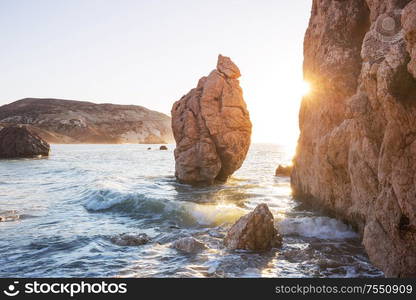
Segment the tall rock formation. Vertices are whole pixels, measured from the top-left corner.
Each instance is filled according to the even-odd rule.
[[[363,242],[371,260],[389,276],[416,276],[416,30],[416,0],[314,0],[309,27],[306,33],[304,45],[304,76],[313,86],[313,92],[303,100],[300,112],[300,136],[291,179],[294,196],[321,206],[340,218],[354,224],[363,236]]]
[[[172,112],[172,127],[177,146],[175,150],[176,176],[180,182],[197,185],[202,184],[211,184],[216,180],[224,181],[235,171],[240,168],[246,156],[249,147],[252,127],[249,116],[238,79],[240,75],[240,70],[229,58],[219,55],[216,69],[207,76],[200,79],[196,88],[192,90],[173,105]]]

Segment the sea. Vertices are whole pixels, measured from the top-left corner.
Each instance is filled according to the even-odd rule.
[[[0,277],[291,277],[382,277],[383,273],[370,263],[358,235],[350,226],[305,206],[291,197],[290,178],[275,176],[275,167],[290,162],[292,151],[286,147],[270,144],[253,144],[243,165],[227,182],[207,187],[194,187],[178,183],[174,176],[174,145],[168,145],[168,151],[159,151],[159,145],[85,145],[52,145],[50,158],[7,160],[0,160]],[[276,226],[283,237],[283,248],[261,253],[245,251],[229,251],[223,245],[223,239],[231,225],[241,217],[254,209],[259,203],[267,203],[274,216]],[[183,253],[170,246],[175,240],[191,236],[206,244],[207,250],[194,254]],[[149,243],[139,246],[122,246],[112,243],[118,235],[146,233],[152,239]]]

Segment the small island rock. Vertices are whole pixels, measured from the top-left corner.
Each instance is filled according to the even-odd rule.
[[[3,128],[0,132],[0,158],[28,158],[40,156],[48,156],[50,151],[50,145],[39,137],[37,134],[25,127],[20,125],[16,125]]]

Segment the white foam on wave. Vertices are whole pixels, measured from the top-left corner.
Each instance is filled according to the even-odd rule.
[[[88,199],[85,205],[85,206],[88,210],[97,211],[109,209],[115,205],[119,204],[128,199],[129,195],[124,194],[113,190],[108,189],[104,190],[100,190],[96,192],[93,193]]]
[[[167,216],[173,213],[171,217],[182,218],[189,218],[199,225],[210,226],[217,226],[226,223],[232,223],[247,212],[243,209],[231,204],[224,203],[210,204],[200,204],[192,202],[180,201],[172,201],[167,199],[152,197],[138,193],[134,193],[126,191],[119,187],[114,186],[110,188],[101,189],[90,192],[86,198],[85,206],[87,210],[96,211],[111,209],[116,206],[122,209],[126,204],[129,211],[135,211],[139,213],[161,213]]]
[[[221,225],[225,223],[233,223],[247,212],[243,209],[231,204],[223,204],[219,203],[217,204],[193,204],[187,208],[188,211],[193,217],[200,225],[205,225],[216,226]]]
[[[351,227],[335,219],[330,218],[326,217],[302,217],[300,218],[287,218],[283,220],[279,223],[279,228],[280,232],[284,235],[295,235],[307,237],[312,237],[326,239],[338,239],[355,238],[359,236],[351,228]]]

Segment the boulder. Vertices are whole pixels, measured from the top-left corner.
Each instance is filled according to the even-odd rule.
[[[224,240],[224,244],[228,249],[233,250],[237,249],[255,251],[267,251],[273,248],[281,247],[282,243],[282,239],[274,225],[274,218],[267,205],[265,204],[260,204],[255,209],[255,210],[240,218],[229,230]]]
[[[275,172],[275,176],[280,176],[289,177],[291,174],[292,170],[292,166],[284,165],[278,165]]]
[[[169,149],[165,146],[164,145],[160,146],[159,150],[167,150]]]
[[[239,82],[240,71],[230,58],[219,55],[217,66],[207,77],[203,77],[199,80],[198,85],[174,104],[171,112],[172,116],[172,128],[176,143],[175,156],[175,175],[180,182],[196,185],[206,185],[213,184],[216,180],[224,181],[238,169],[240,168],[246,156],[250,143],[252,126]]]
[[[123,234],[115,236],[110,239],[113,244],[120,246],[138,246],[143,245],[148,243],[151,239],[148,235],[147,235],[143,233],[137,235],[129,234]]]
[[[15,126],[4,127],[0,132],[0,158],[28,158],[40,156],[48,156],[50,151],[50,147],[48,143],[41,139],[37,134],[25,127],[20,125],[13,125]]]
[[[176,241],[172,244],[172,248],[174,248],[183,252],[188,253],[196,253],[202,251],[208,247],[203,243],[192,237],[186,237],[180,239]]]

